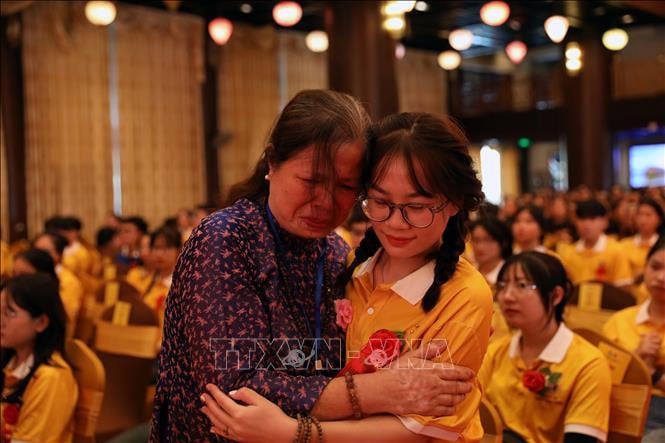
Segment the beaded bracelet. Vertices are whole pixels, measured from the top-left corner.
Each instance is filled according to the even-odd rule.
[[[297,417],[297,429],[296,436],[293,443],[299,443],[301,440],[303,428],[303,417],[298,412]]]
[[[345,375],[346,386],[348,391],[353,413],[353,419],[362,419],[363,415],[362,412],[357,395],[356,388],[353,378],[352,374],[350,372],[346,372]]]
[[[318,443],[323,443],[323,429],[321,424],[319,420],[315,416],[311,416],[311,418],[317,429],[318,437]]]

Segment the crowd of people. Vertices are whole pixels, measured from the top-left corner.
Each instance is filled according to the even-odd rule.
[[[75,217],[54,215],[28,244],[2,245],[1,341],[2,441],[71,442],[77,397],[76,372],[65,351],[66,339],[78,336],[98,292],[109,281],[126,280],[160,321],[161,337],[152,423],[142,438],[152,441],[430,441],[477,441],[484,435],[479,412],[483,399],[497,409],[507,442],[590,442],[607,440],[612,386],[611,367],[602,351],[566,325],[566,306],[575,287],[585,282],[604,282],[632,294],[635,306],[616,312],[602,328],[605,336],[643,361],[651,374],[653,388],[644,440],[661,438],[665,428],[665,189],[595,191],[583,186],[566,193],[544,190],[506,199],[499,208],[485,202],[464,134],[452,119],[424,113],[402,113],[372,123],[356,98],[330,91],[305,91],[296,95],[282,111],[251,177],[232,188],[221,211],[209,205],[181,211],[153,230],[141,216],[117,217],[111,213],[92,244],[81,236],[82,222]]]

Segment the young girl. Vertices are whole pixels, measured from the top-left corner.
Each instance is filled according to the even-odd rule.
[[[1,355],[3,370],[0,376],[1,402],[1,436],[3,442],[18,441],[49,443],[71,442],[72,438],[74,409],[78,398],[77,384],[64,353],[66,315],[58,293],[58,282],[47,274],[38,273],[30,275],[22,275],[10,280],[0,294],[1,326]]]
[[[563,312],[571,286],[561,262],[551,255],[532,251],[510,257],[499,274],[496,293],[504,318],[510,327],[517,329],[516,333],[493,342],[488,351],[479,375],[486,397],[496,408],[507,431],[507,441],[548,442],[586,442],[605,441],[608,428],[611,379],[609,367],[602,353],[595,347],[568,329],[563,321]]]
[[[640,305],[622,310],[614,314],[604,326],[603,331],[606,336],[625,348],[632,350],[642,358],[652,372],[653,394],[649,410],[649,414],[646,426],[647,431],[659,428],[665,428],[665,378],[662,374],[665,370],[665,236],[661,236],[649,251],[647,257],[647,262],[644,274],[644,284],[649,295],[648,299]]]
[[[512,255],[512,235],[509,228],[502,222],[496,218],[490,217],[483,217],[473,222],[470,229],[471,239],[471,243],[473,250],[473,255],[477,268],[485,278],[490,286],[494,288],[498,274],[506,259]]]
[[[349,323],[346,333],[347,367],[358,361],[371,336],[378,330],[399,331],[405,342],[404,351],[418,347],[425,348],[433,340],[445,341],[447,349],[435,362],[464,366],[478,372],[488,343],[492,313],[491,292],[482,275],[460,255],[464,251],[469,211],[476,209],[482,200],[481,185],[476,176],[462,131],[449,119],[421,113],[405,113],[386,118],[372,127],[369,146],[369,155],[363,180],[365,191],[360,203],[372,226],[356,251],[355,259],[340,280],[342,284],[350,281],[345,295],[353,307],[345,312]],[[480,383],[474,378],[472,390],[451,415],[440,417],[411,414],[407,410],[398,416],[376,416],[357,421],[323,422],[320,429],[326,441],[426,441],[432,438],[450,441],[479,441],[483,434],[478,411],[481,395]],[[204,409],[218,433],[234,440],[258,441],[281,436],[292,440],[297,432],[297,423],[251,390],[243,389],[232,395],[234,400],[242,400],[259,408],[242,407],[215,387],[208,387],[216,402],[206,393]],[[349,394],[358,414],[362,415],[363,392]],[[416,389],[414,396],[422,395]]]
[[[14,259],[13,276],[28,274],[34,274],[39,272],[48,274],[57,280],[57,277],[55,269],[55,263],[49,253],[40,249],[32,248],[16,255]]]
[[[522,252],[533,250],[546,253],[548,252],[542,244],[546,230],[546,220],[542,209],[532,204],[520,207],[516,212],[511,224],[514,241],[513,252],[516,254]]]
[[[623,239],[620,243],[623,251],[627,254],[635,281],[639,284],[645,271],[646,256],[652,246],[653,246],[665,227],[665,215],[662,207],[655,201],[648,198],[640,200],[635,217],[635,225],[637,232],[634,236]]]

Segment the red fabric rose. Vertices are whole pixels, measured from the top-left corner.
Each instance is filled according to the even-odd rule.
[[[350,358],[346,365],[340,372],[337,377],[342,376],[347,372],[354,374],[368,373],[376,371],[378,368],[386,366],[400,355],[401,343],[401,339],[395,332],[384,329],[381,329],[372,334],[367,342],[359,352],[359,356],[355,358]]]
[[[12,425],[16,425],[18,421],[20,410],[19,405],[12,403],[7,403],[3,411],[3,418],[6,423]]]
[[[529,390],[536,393],[539,393],[545,388],[546,380],[545,376],[542,372],[534,370],[529,370],[524,372],[522,379],[523,385]]]

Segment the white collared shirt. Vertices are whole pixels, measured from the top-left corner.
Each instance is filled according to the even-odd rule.
[[[578,252],[582,252],[586,250],[590,250],[596,253],[600,253],[605,251],[607,244],[608,239],[605,234],[601,234],[600,236],[592,248],[586,248],[583,240],[581,239],[576,242],[575,247]]]
[[[415,305],[420,302],[433,282],[434,278],[435,260],[433,259],[401,279],[393,283],[390,288],[394,292],[412,305]],[[354,277],[359,277],[366,273],[372,273],[378,260],[383,252],[383,248],[380,248],[372,257],[360,265]]]
[[[637,234],[633,236],[633,241],[636,246],[640,246],[646,243],[650,247],[651,247],[657,242],[658,238],[658,234],[654,233],[652,236],[645,240],[640,234]]]
[[[492,286],[496,284],[499,272],[505,263],[505,260],[501,260],[497,265],[496,267],[486,274],[484,274],[484,276],[488,283]]]
[[[650,319],[649,309],[651,301],[650,298],[640,305],[635,318],[635,323],[639,325],[648,322]]]
[[[573,332],[562,322],[559,326],[555,334],[543,350],[538,357],[538,359],[545,362],[558,364],[562,362],[566,354],[572,343],[574,336]],[[508,351],[509,358],[514,358],[520,355],[520,344],[522,333],[518,331],[512,336]]]
[[[30,354],[30,356],[23,362],[14,368],[11,373],[12,376],[17,379],[22,379],[26,377],[29,373],[31,369],[34,364],[34,354]],[[16,360],[16,356],[14,356],[7,365],[10,367],[14,365]]]

